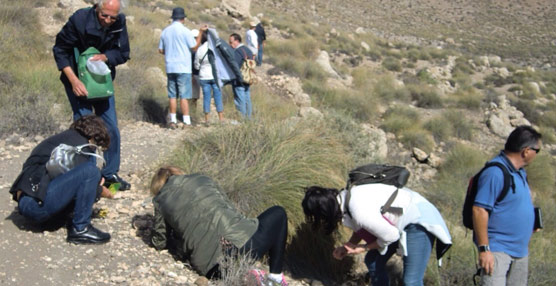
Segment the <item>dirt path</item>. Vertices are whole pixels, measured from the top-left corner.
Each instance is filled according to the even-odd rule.
[[[23,162],[37,142],[25,142],[16,136],[0,142],[0,190],[3,194],[3,198],[0,202],[0,214],[3,218],[0,222],[0,285],[186,285],[194,283],[198,276],[181,262],[177,261],[166,251],[159,252],[150,247],[143,239],[146,231],[134,229],[132,225],[134,218],[144,218],[152,213],[152,205],[145,186],[154,168],[161,162],[180,141],[181,137],[198,135],[200,128],[196,127],[183,130],[168,130],[155,125],[139,122],[121,123],[122,143],[122,161],[120,174],[132,183],[132,190],[118,194],[115,200],[101,200],[94,207],[108,209],[108,216],[104,219],[93,219],[94,226],[111,233],[112,239],[108,244],[97,246],[77,246],[66,243],[66,228],[57,224],[42,228],[29,222],[17,213],[17,204],[8,197],[9,187],[21,169]],[[139,224],[144,224],[149,220],[140,220]]]

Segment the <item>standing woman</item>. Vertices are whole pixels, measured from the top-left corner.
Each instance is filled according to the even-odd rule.
[[[349,241],[338,247],[333,252],[333,256],[337,259],[343,259],[346,255],[367,252],[365,259],[373,286],[389,286],[389,280],[386,269],[387,260],[397,251],[403,255],[403,261],[404,269],[403,278],[405,286],[423,285],[423,279],[434,241],[437,240],[436,250],[438,260],[446,252],[451,245],[451,238],[445,223],[437,209],[421,195],[406,188],[400,188],[391,205],[396,211],[381,212],[382,207],[385,206],[397,188],[394,186],[382,184],[367,184],[352,187],[350,191],[344,190],[340,192],[336,189],[314,186],[307,188],[302,204],[307,219],[316,227],[323,224],[325,231],[329,234],[335,230],[340,222],[347,227],[352,229],[353,233]],[[363,240],[367,243],[359,244]]]
[[[185,175],[178,167],[161,167],[152,178],[150,190],[153,197],[154,211],[154,230],[152,242],[155,248],[160,250],[166,248],[170,240],[177,240],[178,250],[187,255],[190,263],[196,271],[210,278],[218,278],[220,274],[219,259],[223,256],[223,246],[239,249],[239,253],[249,253],[257,260],[268,252],[270,274],[266,275],[261,271],[253,271],[249,272],[263,285],[287,285],[282,273],[282,267],[287,231],[287,217],[284,209],[279,206],[274,206],[266,210],[256,218],[247,218],[236,210],[232,203],[213,180],[206,176],[197,174]]]
[[[219,121],[222,122],[224,118],[223,115],[223,105],[221,91],[215,79],[214,73],[211,62],[212,53],[209,49],[209,43],[207,40],[207,30],[202,30],[200,35],[201,39],[201,45],[198,49],[195,55],[194,68],[199,70],[199,77],[200,83],[203,93],[203,109],[205,117],[205,123],[208,124],[209,120],[211,96],[214,96],[214,102],[218,115]]]

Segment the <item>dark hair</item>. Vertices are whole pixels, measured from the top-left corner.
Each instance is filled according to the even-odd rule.
[[[82,136],[89,140],[92,139],[95,144],[106,149],[110,146],[110,137],[108,132],[102,119],[95,115],[87,115],[80,118],[71,124],[70,129],[73,129],[80,133]]]
[[[542,135],[538,132],[531,126],[522,125],[514,129],[509,136],[505,144],[504,150],[510,152],[519,152],[523,149],[529,147],[538,147],[539,140],[541,139]]]
[[[306,189],[305,197],[302,202],[303,210],[307,220],[312,224],[315,229],[319,228],[322,223],[326,234],[332,233],[337,227],[342,217],[342,213],[337,198],[339,192],[337,189],[320,187],[318,186],[311,186]]]
[[[231,37],[235,38],[233,39],[241,43],[242,41],[242,39],[240,35],[236,33],[233,33],[229,36]]]
[[[200,42],[201,44],[206,42],[208,39],[208,31],[206,30],[202,32],[201,33],[201,40]]]

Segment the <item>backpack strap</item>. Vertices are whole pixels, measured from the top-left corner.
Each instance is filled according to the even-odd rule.
[[[403,208],[395,207],[391,206],[395,200],[399,191],[399,188],[396,188],[396,192],[395,190],[388,199],[384,206],[382,206],[380,210],[381,214],[383,216],[386,212],[390,212],[398,215],[402,215],[403,213]],[[353,218],[349,209],[349,203],[351,195],[351,189],[352,185],[350,187],[346,189],[347,191],[345,199],[344,206],[345,211],[349,217]]]
[[[91,152],[87,152],[83,151],[84,148],[91,147],[95,148],[95,150],[98,149],[98,146],[94,144],[87,143],[82,145],[76,146],[77,152],[80,154],[91,156],[93,156],[102,161],[102,165],[104,166],[105,165],[105,161],[103,157],[95,153]]]
[[[483,170],[488,168],[492,166],[495,166],[501,169],[503,173],[504,181],[503,189],[502,190],[496,201],[497,202],[499,202],[503,200],[508,193],[511,187],[513,193],[515,193],[515,183],[513,177],[509,172],[506,166],[503,164],[499,162],[487,162],[484,167]]]

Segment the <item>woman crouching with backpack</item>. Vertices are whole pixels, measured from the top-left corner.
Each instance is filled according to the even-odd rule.
[[[236,249],[241,254],[249,253],[253,258],[258,259],[268,253],[270,274],[265,275],[263,271],[257,270],[250,271],[251,277],[255,279],[258,285],[287,285],[282,273],[283,257],[287,233],[287,218],[285,210],[279,206],[274,206],[266,210],[256,218],[247,218],[239,212],[218,185],[211,178],[199,174],[185,175],[183,171],[176,167],[169,166],[158,169],[151,182],[150,191],[153,196],[154,212],[154,226],[152,242],[156,249],[163,249],[173,242],[177,242],[176,248],[180,253],[186,255],[191,265],[201,274],[209,278],[219,278],[221,269],[218,263],[226,250]]]
[[[394,186],[383,184],[367,184],[354,186],[349,190],[340,191],[336,189],[313,186],[306,189],[306,193],[302,203],[303,210],[308,220],[315,227],[323,225],[325,232],[329,234],[336,230],[340,221],[345,226],[353,230],[351,238],[333,251],[333,257],[340,260],[349,255],[366,252],[365,263],[368,267],[372,286],[390,285],[386,265],[390,257],[397,251],[403,255],[403,261],[404,269],[403,278],[405,286],[422,285],[425,271],[435,239],[437,239],[437,258],[439,259],[451,245],[451,238],[445,223],[437,209],[421,195],[406,188],[398,189]],[[393,202],[388,205],[387,201]]]

